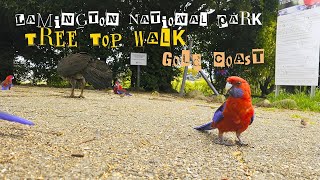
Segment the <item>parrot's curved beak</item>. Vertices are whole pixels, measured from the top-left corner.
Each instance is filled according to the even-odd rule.
[[[232,83],[231,85],[228,81],[225,86],[225,88],[228,92],[232,87]]]
[[[229,95],[230,91],[233,86],[231,83],[227,82],[225,86],[226,93],[227,97]]]

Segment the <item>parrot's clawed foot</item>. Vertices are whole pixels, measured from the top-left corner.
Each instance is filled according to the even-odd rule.
[[[81,95],[77,98],[86,98],[82,95]]]
[[[226,141],[222,138],[217,138],[214,142],[217,144],[221,145],[230,146],[234,146],[234,144],[228,141]]]
[[[223,139],[219,138],[214,141],[215,143],[220,145],[224,145],[224,143]]]
[[[215,141],[216,145],[217,144],[228,146],[232,146],[235,145],[231,143],[227,140],[226,142],[223,137],[223,132],[218,131],[220,132],[219,133],[218,137]]]
[[[236,134],[238,141],[236,141],[236,145],[237,144],[240,146],[248,146],[248,144],[243,142],[240,137],[240,134],[242,133],[238,132]]]

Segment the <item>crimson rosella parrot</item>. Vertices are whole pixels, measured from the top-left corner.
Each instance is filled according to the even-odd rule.
[[[34,125],[34,123],[30,121],[20,117],[5,113],[0,111],[0,119],[6,120],[8,121],[15,122],[27,125]],[[10,76],[7,76],[5,80],[1,83],[2,89],[3,90],[10,90],[12,86],[12,79],[14,79],[13,75],[8,75]]]
[[[115,81],[114,79],[114,88],[113,90],[115,94],[125,95],[129,96],[133,96],[128,92],[127,91],[127,90],[123,88],[121,84],[120,85],[120,81],[116,79]]]
[[[232,86],[229,90],[229,96],[226,101],[226,102],[221,105],[215,112],[211,122],[195,128],[195,129],[200,131],[209,130],[217,128],[219,132],[217,144],[224,144],[223,133],[228,132],[235,132],[238,139],[240,145],[248,145],[241,141],[240,136],[242,132],[244,132],[253,121],[254,117],[254,110],[252,105],[251,96],[250,86],[247,81],[239,77],[235,76],[230,76],[232,77],[227,78],[227,83],[226,88]]]
[[[7,76],[5,80],[1,83],[2,89],[3,90],[10,90],[12,86],[12,79],[14,79],[13,75],[8,75],[10,76]]]

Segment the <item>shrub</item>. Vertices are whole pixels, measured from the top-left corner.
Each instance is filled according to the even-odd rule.
[[[186,94],[187,97],[192,98],[204,100],[208,99],[203,95],[203,93],[198,90],[192,90],[194,91],[190,91],[190,92]]]
[[[220,95],[216,96],[212,96],[208,98],[208,102],[215,103],[224,103],[226,99],[224,95]]]
[[[202,93],[203,95],[208,96],[215,94],[213,92],[207,83],[202,77],[201,79],[194,81],[188,81],[187,79],[185,86],[185,93],[188,94],[189,92],[197,90],[198,91]],[[182,78],[177,78],[176,80],[172,81],[171,86],[172,84],[172,88],[179,92],[181,87],[182,82]]]
[[[285,93],[284,92],[279,94],[276,98],[274,93],[268,95],[267,98],[269,100],[272,102],[274,102],[286,99],[290,99],[295,101],[297,105],[299,110],[303,110],[320,112],[320,91],[318,90],[317,89],[315,97],[311,98],[310,99],[310,95],[303,92],[293,94]]]
[[[271,107],[272,105],[270,101],[266,99],[263,100],[256,103],[255,104],[256,106],[261,107]]]
[[[286,109],[296,109],[298,107],[296,102],[294,100],[290,99],[284,99],[279,101],[274,102],[271,104],[273,107]]]

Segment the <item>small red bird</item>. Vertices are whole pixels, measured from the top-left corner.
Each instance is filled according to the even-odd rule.
[[[218,139],[217,143],[224,144],[223,137],[223,133],[228,132],[235,132],[238,139],[240,145],[247,145],[241,140],[240,136],[242,132],[244,132],[253,121],[254,117],[254,110],[252,104],[251,97],[251,93],[250,86],[247,81],[239,77],[235,76],[232,76],[227,79],[227,83],[226,88],[229,84],[231,87],[228,91],[230,95],[224,104],[219,107],[214,114],[211,122],[195,128],[196,129],[201,131],[205,130],[209,130],[217,128],[219,131]]]
[[[1,83],[2,89],[3,90],[10,90],[12,86],[12,79],[14,79],[13,75],[8,75],[10,76],[7,76],[5,80]]]

